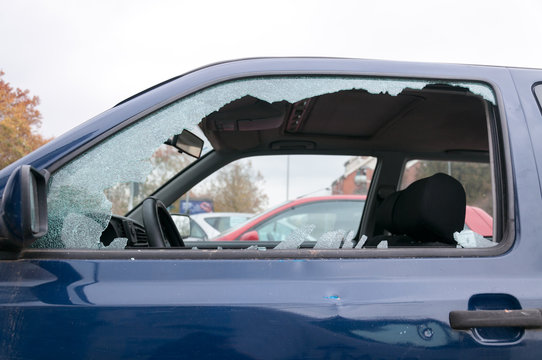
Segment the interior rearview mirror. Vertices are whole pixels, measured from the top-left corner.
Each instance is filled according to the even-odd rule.
[[[184,129],[181,134],[175,135],[170,139],[166,140],[166,144],[173,146],[178,149],[180,153],[185,153],[193,157],[198,158],[201,156],[202,148],[203,150],[204,141],[196,135],[189,131]]]
[[[23,165],[14,171],[9,178],[4,189],[0,206],[0,248],[5,249],[18,249],[27,246],[37,239],[43,236],[47,231],[47,184],[48,172],[42,173],[28,165]]]

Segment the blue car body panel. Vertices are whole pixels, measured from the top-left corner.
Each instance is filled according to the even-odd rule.
[[[357,358],[365,356],[380,358],[402,358],[406,351],[409,358],[447,358],[459,356],[497,358],[507,357],[536,358],[541,350],[539,331],[526,331],[519,346],[514,342],[499,345],[479,340],[465,332],[450,329],[447,316],[451,309],[467,309],[468,301],[473,294],[497,292],[514,295],[524,308],[539,306],[542,294],[537,278],[526,279],[524,274],[534,271],[528,264],[517,269],[517,254],[494,259],[443,259],[277,260],[202,261],[130,260],[15,261],[3,264],[0,316],[3,331],[2,358],[123,358],[211,358],[217,356],[228,358]],[[473,268],[484,268],[484,272],[473,274]],[[512,266],[517,276],[509,274]],[[494,270],[490,279],[486,271]]]
[[[335,59],[255,59],[224,63],[197,70],[152,89],[105,112],[8,167],[0,171],[0,193],[14,168],[28,163],[39,169],[54,170],[69,158],[134,120],[185,95],[228,79],[277,74],[325,74],[366,75],[473,80],[485,81],[495,89],[503,127],[503,151],[506,155],[508,176],[515,196],[506,203],[513,233],[514,243],[507,252],[499,256],[485,257],[466,257],[325,259],[276,259],[188,260],[184,259],[116,258],[89,251],[87,259],[70,259],[69,253],[62,258],[43,257],[0,260],[0,359],[172,359],[176,358],[229,359],[351,359],[500,358],[538,359],[542,353],[542,330],[496,329],[488,331],[458,331],[450,328],[448,316],[451,310],[514,308],[516,302],[523,308],[542,308],[542,240],[542,201],[539,169],[542,164],[542,119],[532,92],[532,85],[542,79],[542,71],[488,67]]]

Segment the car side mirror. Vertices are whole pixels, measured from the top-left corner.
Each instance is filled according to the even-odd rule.
[[[48,172],[41,173],[29,165],[23,165],[15,170],[11,175],[6,183],[0,204],[0,249],[20,249],[29,245],[36,240],[46,234],[48,229],[47,210],[47,186]]]
[[[259,236],[257,231],[250,231],[245,233],[241,236],[240,240],[247,241],[259,241]]]
[[[183,239],[190,237],[191,231],[191,225],[190,218],[188,215],[184,214],[170,214],[179,232],[179,233]]]

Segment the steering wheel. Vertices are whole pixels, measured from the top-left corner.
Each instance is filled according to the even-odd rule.
[[[177,228],[165,206],[161,201],[153,197],[149,197],[142,202],[142,213],[143,221],[146,231],[150,248],[151,247],[161,248],[168,247],[183,247],[185,246],[182,238]]]

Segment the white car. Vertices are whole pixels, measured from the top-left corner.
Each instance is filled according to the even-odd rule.
[[[247,213],[225,212],[210,212],[208,213],[201,213],[190,215],[190,234],[188,238],[202,239],[207,240],[214,237],[231,228],[234,228],[240,225],[253,216],[253,214]],[[187,232],[182,230],[182,223],[181,218],[187,216],[185,215],[172,214],[174,221],[177,226],[180,233],[183,234]]]

